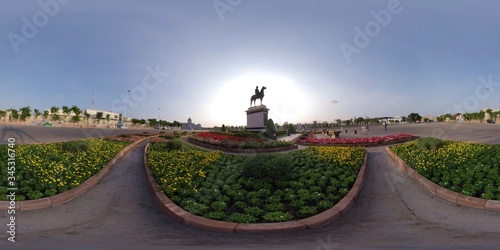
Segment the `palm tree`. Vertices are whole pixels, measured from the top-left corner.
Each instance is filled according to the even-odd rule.
[[[0,117],[4,118],[5,120],[5,117],[7,113],[8,112],[4,110],[0,110]]]
[[[60,109],[56,106],[52,106],[50,110],[51,114],[52,120],[56,121],[60,119],[60,115],[58,114],[59,110]]]
[[[80,120],[80,116],[82,112],[76,105],[73,105],[70,110],[74,113],[74,116],[72,117],[72,121],[78,123]]]
[[[109,124],[110,118],[110,114],[106,114],[106,119],[108,126]]]
[[[22,113],[21,114],[20,117],[21,121],[26,121],[26,117],[27,118],[31,116],[31,110],[29,106],[25,106],[27,107],[23,107],[18,110]]]
[[[9,120],[10,121],[15,120],[17,121],[19,117],[19,115],[18,110],[11,108],[7,111],[10,111]]]
[[[71,109],[70,108],[66,106],[62,106],[62,110],[64,115],[64,119],[66,123],[68,115],[71,113]]]
[[[34,109],[35,119],[39,117],[37,116],[40,116],[42,114],[39,109]]]
[[[45,110],[43,114],[44,119],[46,120],[48,118],[49,114],[49,110]]]
[[[84,113],[85,118],[86,116],[87,124],[89,121],[89,119],[91,115],[85,110]]]
[[[96,119],[99,125],[101,118],[102,120],[103,113],[104,112],[97,112],[96,115]]]

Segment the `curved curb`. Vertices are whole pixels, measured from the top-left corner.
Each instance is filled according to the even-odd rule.
[[[418,173],[406,163],[387,146],[386,149],[391,158],[395,161],[396,165],[404,171],[417,183],[422,187],[432,194],[437,196],[452,203],[469,207],[488,210],[493,210],[500,211],[500,200],[488,200],[480,198],[469,196],[464,195],[450,190],[440,186],[434,183]]]
[[[28,211],[42,209],[50,207],[57,206],[70,201],[80,196],[85,193],[93,187],[108,174],[111,168],[115,165],[116,161],[122,157],[126,153],[132,150],[136,146],[140,143],[155,136],[149,136],[141,139],[129,145],[124,148],[116,155],[98,172],[92,176],[84,182],[78,186],[68,191],[52,196],[33,200],[19,201],[15,201],[16,206],[16,210],[21,211]],[[5,210],[9,209],[10,201],[0,201],[0,209]]]
[[[309,229],[320,227],[335,221],[346,215],[349,210],[353,207],[358,198],[363,186],[364,178],[367,165],[367,161],[368,155],[366,151],[365,152],[363,164],[360,169],[355,182],[346,196],[333,207],[316,215],[307,218],[285,222],[269,223],[236,223],[220,221],[205,218],[195,215],[184,210],[169,199],[159,188],[147,164],[147,151],[149,146],[149,142],[144,149],[144,158],[143,158],[146,176],[147,181],[156,201],[163,210],[174,219],[179,222],[184,224],[206,229],[225,232],[244,233],[258,233],[281,232],[285,232]]]
[[[227,153],[242,154],[246,154],[269,153],[286,152],[298,149],[298,146],[296,145],[275,148],[255,149],[245,149],[229,148],[214,146],[215,145],[204,144],[191,139],[192,138],[186,137],[188,138],[182,138],[183,141],[187,142],[200,147],[211,150],[218,150]]]
[[[335,146],[356,147],[372,147],[385,146],[397,144],[412,141],[420,137],[418,136],[411,136],[413,137],[402,139],[386,141],[379,143],[369,143],[349,144],[329,144],[309,143],[296,142],[294,143],[298,145],[309,146]]]

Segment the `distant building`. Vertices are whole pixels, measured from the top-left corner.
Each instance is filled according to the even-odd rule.
[[[185,130],[201,130],[202,128],[201,124],[195,124],[193,123],[191,118],[188,118],[187,123],[181,123],[181,128]]]

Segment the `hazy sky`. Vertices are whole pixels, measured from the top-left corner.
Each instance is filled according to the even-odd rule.
[[[303,0],[144,0],[138,1],[70,0],[43,0],[37,1],[1,0],[0,47],[0,109],[17,108],[25,106],[41,109],[76,105],[83,109],[92,107],[92,93],[96,92],[94,108],[124,113],[137,118],[158,118],[185,122],[188,117],[204,126],[245,125],[247,109],[256,85],[267,87],[263,102],[270,110],[269,117],[278,123],[291,122],[333,121],[361,116],[370,117],[404,115],[415,112],[425,115],[438,115],[444,113],[475,112],[485,107],[500,108],[500,62],[499,1],[451,1],[369,0],[365,1]]]

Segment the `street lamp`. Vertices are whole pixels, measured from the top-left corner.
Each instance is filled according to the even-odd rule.
[[[158,108],[159,112],[158,117],[158,125],[160,128],[161,125],[160,120],[160,116],[161,108]]]

